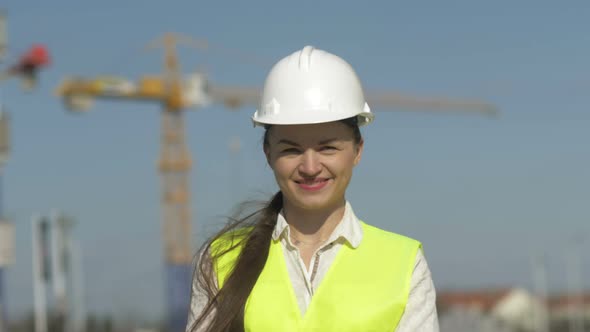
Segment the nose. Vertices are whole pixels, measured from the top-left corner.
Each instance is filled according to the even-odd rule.
[[[313,177],[318,175],[322,170],[322,165],[320,160],[320,156],[313,149],[309,149],[301,155],[301,161],[299,165],[298,169],[301,175],[305,177]]]

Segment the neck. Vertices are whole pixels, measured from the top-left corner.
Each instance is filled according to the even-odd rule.
[[[328,238],[342,219],[345,211],[346,201],[343,199],[340,203],[331,208],[322,210],[307,210],[298,208],[290,204],[285,200],[283,210],[284,216],[290,226],[291,235],[301,241],[311,243],[319,242]]]

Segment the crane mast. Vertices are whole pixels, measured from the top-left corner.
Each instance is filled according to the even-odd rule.
[[[183,331],[186,325],[186,316],[188,304],[190,300],[190,280],[192,251],[191,246],[191,222],[189,176],[192,164],[190,155],[186,142],[186,135],[184,117],[181,104],[182,96],[182,86],[176,50],[176,40],[173,35],[168,34],[164,37],[165,57],[165,77],[168,94],[161,117],[161,152],[159,164],[159,169],[162,183],[161,200],[164,252],[166,263],[166,275],[168,287],[167,299],[169,330],[173,332]]]
[[[190,154],[186,142],[186,133],[183,113],[180,101],[182,94],[179,71],[175,49],[175,41],[173,35],[167,35],[165,39],[166,55],[166,82],[169,98],[165,101],[164,110],[161,115],[161,147],[159,169],[162,179],[162,194],[161,198],[164,235],[165,256],[168,263],[177,264],[190,264],[192,256],[190,241],[191,233],[191,225],[189,175],[192,164]]]

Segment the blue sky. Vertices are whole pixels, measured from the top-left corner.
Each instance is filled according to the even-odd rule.
[[[76,234],[83,245],[88,307],[94,312],[156,317],[161,316],[163,292],[158,180],[155,164],[158,156],[159,106],[154,104],[98,102],[89,114],[68,114],[52,92],[65,75],[115,74],[131,78],[161,71],[162,52],[143,52],[144,45],[169,30],[201,38],[226,48],[257,56],[262,64],[252,64],[240,58],[185,49],[180,52],[184,72],[204,68],[213,84],[261,86],[268,69],[276,60],[308,44],[339,54],[354,66],[366,88],[419,94],[478,98],[495,103],[503,113],[498,119],[452,114],[377,112],[376,122],[365,129],[366,151],[347,194],[357,214],[368,223],[422,240],[438,289],[514,285],[531,286],[530,258],[533,253],[548,255],[550,285],[555,291],[565,287],[564,256],[574,236],[585,238],[583,250],[590,250],[590,211],[586,205],[590,196],[590,33],[590,3],[572,0],[568,5],[546,1],[493,2],[451,1],[429,3],[302,1],[280,4],[271,1],[227,2],[165,1],[105,1],[90,3],[57,0],[46,3],[6,0],[0,6],[8,12],[11,52],[23,52],[33,41],[48,44],[54,63],[42,76],[38,91],[24,94],[15,81],[2,86],[3,101],[12,113],[13,152],[4,174],[5,207],[17,228],[17,264],[10,268],[8,285],[11,313],[18,314],[31,308],[30,215],[59,208],[79,219]],[[196,165],[191,177],[195,245],[217,228],[236,200],[262,197],[276,189],[260,149],[261,131],[250,126],[251,106],[230,113],[220,106],[188,112],[189,143]],[[232,158],[227,147],[231,138],[238,136],[242,142],[242,151]],[[590,276],[590,256],[584,256],[584,273]],[[231,160],[240,160],[241,168],[229,166]]]

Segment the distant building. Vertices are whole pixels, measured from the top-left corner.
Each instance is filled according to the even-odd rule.
[[[544,304],[524,289],[516,288],[512,289],[506,289],[482,291],[471,291],[443,292],[438,294],[438,304],[440,315],[441,331],[470,331],[474,332],[495,331],[544,331],[540,327],[547,318],[546,308]],[[464,314],[466,319],[462,324],[469,325],[464,328],[457,325],[462,323],[454,318]],[[442,325],[446,324],[453,325],[448,327]]]
[[[548,300],[549,309],[552,321],[561,322],[571,321],[572,318],[587,322],[586,325],[589,325],[590,321],[590,294],[582,294],[574,296],[562,295],[553,296]]]
[[[453,307],[442,314],[439,319],[440,331],[443,332],[516,332],[510,327],[506,326],[506,324],[484,313],[477,309],[473,309],[460,307]]]

